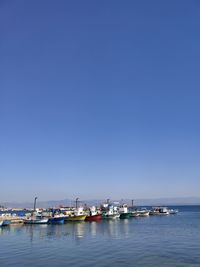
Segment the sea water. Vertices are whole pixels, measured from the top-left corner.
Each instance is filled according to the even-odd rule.
[[[18,267],[28,266],[39,267],[46,266],[51,267],[64,266],[87,267],[93,266],[100,267],[114,266],[119,267],[131,266],[138,267],[159,267],[163,266],[172,267],[200,267],[200,206],[187,206],[183,207],[179,207],[180,212],[175,215],[157,216],[153,216],[120,220],[120,219],[97,222],[74,222],[61,225],[18,225],[0,228],[0,267],[7,267],[13,266]]]

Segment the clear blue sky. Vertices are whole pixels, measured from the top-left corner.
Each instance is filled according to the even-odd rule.
[[[188,1],[131,1],[46,1],[9,1],[1,0],[0,5],[0,174],[1,188],[0,201],[17,201],[32,200],[36,194],[40,200],[74,198],[78,196],[82,199],[101,198],[142,198],[190,196],[200,196],[200,74],[200,4],[198,0]]]

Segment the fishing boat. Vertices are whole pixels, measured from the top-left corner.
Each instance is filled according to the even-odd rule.
[[[47,224],[49,219],[50,218],[47,218],[43,217],[42,212],[44,210],[36,209],[36,203],[37,197],[35,197],[34,200],[34,204],[33,213],[32,211],[31,216],[23,219],[25,225],[26,224],[31,224],[29,225],[38,224]]]
[[[99,213],[97,211],[95,206],[92,206],[89,210],[89,214],[87,215],[85,220],[88,221],[98,221],[102,219],[102,215]]]
[[[153,207],[151,211],[150,210],[149,215],[169,215],[170,214],[168,208],[166,207]]]
[[[32,224],[30,225],[35,224],[47,224],[49,220],[48,218],[43,218],[29,217],[31,218],[24,219],[24,224]]]
[[[92,215],[86,216],[86,219],[84,220],[89,221],[100,221],[102,219],[102,215],[100,214],[95,214],[97,215]]]
[[[70,221],[84,221],[86,218],[86,214],[84,212],[83,207],[78,207],[80,208],[75,209],[71,214],[67,215],[64,216],[64,220],[65,222]]]
[[[130,212],[128,212],[128,208],[127,204],[124,204],[119,207],[119,211],[120,217],[118,218],[122,219],[126,219],[130,218]]]
[[[102,217],[102,219],[115,219],[119,218],[120,214],[119,215],[118,208],[116,206],[109,204],[105,203],[107,204],[103,204]]]
[[[64,224],[64,218],[66,216],[62,213],[61,213],[59,209],[56,209],[53,208],[49,209],[44,212],[42,212],[41,216],[43,216],[43,218],[48,218],[48,224]]]
[[[65,223],[67,221],[84,221],[86,217],[86,215],[71,215],[64,217],[64,219]]]

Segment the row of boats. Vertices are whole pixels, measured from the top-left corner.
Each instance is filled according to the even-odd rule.
[[[121,218],[119,219],[128,219],[134,217],[142,217],[152,215],[157,215],[159,216],[172,214],[176,214],[179,210],[170,209],[166,207],[154,207],[149,210],[145,208],[138,209],[133,207],[127,208],[129,207],[125,204],[119,206],[117,205],[107,203],[98,208],[94,206],[86,209],[82,207],[70,208],[61,208],[53,210],[54,209],[43,210],[37,209],[33,212],[25,215],[27,216],[23,217],[16,216],[16,214],[12,215],[6,214],[0,216],[0,226],[7,226],[11,224],[21,223],[26,224],[63,224],[67,222],[84,221],[99,221],[103,219],[106,220]]]

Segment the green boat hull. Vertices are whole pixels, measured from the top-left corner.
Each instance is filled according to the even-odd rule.
[[[120,219],[126,219],[130,218],[130,213],[121,213],[120,215]]]

